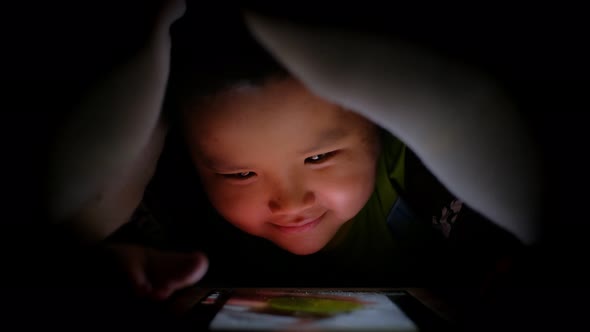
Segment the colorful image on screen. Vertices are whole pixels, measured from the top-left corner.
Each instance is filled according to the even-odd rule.
[[[210,323],[210,330],[230,330],[291,331],[417,331],[417,326],[384,294],[373,292],[313,291],[276,290],[254,289],[241,289],[232,294],[228,300]]]

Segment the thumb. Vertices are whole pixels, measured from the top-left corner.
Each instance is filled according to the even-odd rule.
[[[202,253],[197,252],[193,253],[165,253],[158,257],[154,257],[152,268],[153,274],[152,281],[154,298],[163,299],[168,297],[176,291],[194,284],[201,280],[207,272],[209,264],[207,257]]]
[[[186,256],[180,258],[177,265],[178,273],[175,278],[171,280],[171,284],[176,285],[180,288],[180,287],[184,287],[189,286],[201,280],[207,272],[209,264],[206,255],[197,251],[196,253],[182,254]]]

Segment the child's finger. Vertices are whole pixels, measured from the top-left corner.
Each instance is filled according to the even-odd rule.
[[[149,249],[134,245],[122,244],[114,244],[106,247],[106,248],[115,255],[122,270],[126,275],[130,283],[132,288],[138,296],[148,296],[152,290],[152,286],[146,274],[145,265],[147,261],[146,258],[146,254]]]
[[[202,279],[207,271],[209,265],[207,257],[201,253],[161,253],[156,257],[152,257],[152,265],[150,269],[153,273],[149,276],[153,286],[152,296],[157,299],[165,299],[174,292],[183,288],[193,285]]]
[[[202,279],[206,273],[209,265],[207,257],[201,253],[191,253],[186,255],[181,263],[180,261],[179,269],[179,273],[175,279],[171,280],[169,286],[175,290],[189,286],[196,283]]]

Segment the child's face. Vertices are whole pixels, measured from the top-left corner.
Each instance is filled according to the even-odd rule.
[[[200,106],[199,110],[188,110],[185,114],[188,144],[205,189],[213,205],[226,220],[247,233],[268,239],[284,249],[299,255],[311,254],[320,250],[331,240],[341,226],[356,215],[368,200],[374,188],[378,143],[376,129],[370,122],[352,112],[346,111],[313,95],[294,79],[283,79],[270,82],[261,87],[246,87],[223,92]]]

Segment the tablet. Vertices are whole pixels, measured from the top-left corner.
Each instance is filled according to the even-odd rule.
[[[233,289],[210,290],[185,316],[187,330],[202,331],[378,331],[432,331],[450,330],[450,325],[404,290],[386,290],[314,289],[273,288],[241,288]]]

